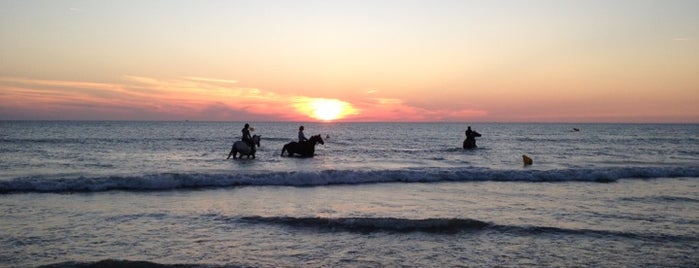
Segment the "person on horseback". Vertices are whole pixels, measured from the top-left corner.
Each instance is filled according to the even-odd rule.
[[[477,147],[476,144],[476,137],[481,137],[481,134],[477,132],[472,130],[470,126],[469,125],[465,133],[466,138],[463,144],[464,149],[473,149]]]
[[[231,155],[235,160],[239,152],[241,159],[243,155],[247,155],[249,159],[249,157],[255,158],[256,149],[255,145],[260,146],[260,136],[258,135],[251,136],[250,131],[254,131],[254,128],[252,128],[246,123],[244,127],[241,131],[242,135],[241,141],[235,141],[232,146],[228,156],[226,159],[230,159]]]
[[[246,123],[241,131],[242,133],[242,141],[252,148],[254,148],[254,143],[252,138],[250,134],[250,129],[249,124]]]
[[[305,136],[303,132],[304,128],[304,126],[300,126],[299,128],[298,137],[299,143],[305,142],[309,140],[305,137]]]

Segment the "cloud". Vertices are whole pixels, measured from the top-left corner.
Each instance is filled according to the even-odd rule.
[[[64,113],[66,119],[84,119],[75,117],[79,114],[71,111],[84,110],[85,114],[77,117],[88,117],[92,114],[114,114],[105,119],[153,119],[194,118],[204,120],[230,120],[231,115],[246,114],[259,114],[276,115],[270,110],[257,111],[245,107],[265,99],[269,102],[275,98],[274,94],[266,94],[256,89],[222,86],[223,79],[202,79],[160,79],[138,76],[124,76],[121,83],[100,83],[73,81],[49,80],[8,77],[0,77],[0,104],[5,108],[11,107],[15,110],[25,111],[29,114],[59,116]],[[211,107],[223,107],[229,110],[218,115],[212,114]],[[10,119],[8,114],[2,113],[0,117]],[[229,85],[232,80],[226,80],[225,84]],[[135,115],[132,111],[139,111]]]
[[[7,77],[0,77],[0,105],[4,108],[0,114],[1,119],[25,118],[28,116],[18,116],[18,112],[8,113],[12,110],[34,115],[39,119],[46,117],[61,119],[94,119],[92,115],[99,115],[111,119],[128,119],[169,120],[179,119],[210,120],[308,120],[311,115],[299,113],[294,105],[299,98],[313,99],[311,97],[303,96],[279,94],[255,88],[234,86],[238,81],[233,80],[198,77],[186,77],[170,79],[164,79],[149,77],[129,75],[122,77],[122,81],[115,83],[100,83],[73,81],[49,80]],[[81,109],[85,114],[80,114]]]
[[[432,109],[409,104],[398,98],[363,98],[351,101],[338,99],[275,93],[257,88],[236,86],[237,80],[188,76],[177,78],[158,78],[130,75],[126,75],[120,82],[110,83],[34,79],[10,77],[0,77],[0,119],[76,119],[139,120],[211,120],[282,121],[286,120],[301,121],[317,118],[340,118],[346,121],[461,121],[487,115],[486,111],[467,109]]]
[[[429,121],[433,122],[438,121],[462,121],[485,116],[489,113],[483,110],[467,109],[460,109],[456,110],[448,109],[429,109],[408,104],[404,100],[395,98],[371,98],[357,103],[357,108],[362,112],[353,117],[348,117],[348,120],[365,121],[398,121],[402,122]]]
[[[220,83],[229,84],[234,84],[239,82],[237,80],[233,80],[219,79],[214,78],[194,77],[182,77],[185,79],[193,81],[208,82]]]

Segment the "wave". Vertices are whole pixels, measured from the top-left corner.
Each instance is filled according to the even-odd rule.
[[[250,216],[248,217],[242,217],[240,221],[251,223],[264,223],[306,228],[322,229],[329,230],[338,230],[367,233],[377,231],[400,232],[416,232],[439,233],[454,233],[466,230],[475,230],[482,229],[490,225],[489,223],[477,220],[452,218],[450,219],[421,219],[413,220],[409,219],[391,218],[322,218],[270,217]]]
[[[639,233],[607,230],[579,229],[570,229],[557,227],[516,225],[501,225],[473,219],[449,218],[408,219],[388,217],[384,218],[362,217],[338,218],[306,217],[274,217],[248,216],[237,219],[245,223],[278,225],[296,228],[307,228],[316,231],[338,232],[336,231],[367,233],[377,232],[398,233],[407,233],[416,232],[446,234],[453,234],[467,232],[490,231],[522,236],[539,235],[564,235],[606,237],[614,237],[639,240],[664,242],[669,241],[699,241],[699,238],[676,235]]]
[[[664,196],[659,196],[637,197],[628,197],[620,198],[620,200],[625,201],[637,202],[656,203],[661,202],[670,203],[674,202],[683,203],[699,203],[699,199],[687,197],[677,196],[668,196],[662,195]]]
[[[290,186],[305,187],[333,185],[381,183],[419,183],[492,181],[515,182],[599,182],[606,183],[615,182],[621,179],[645,179],[690,177],[699,178],[699,167],[635,167],[611,168],[582,168],[547,170],[520,169],[516,170],[502,170],[482,168],[438,168],[387,170],[328,170],[309,172],[268,172],[225,174],[217,173],[165,173],[129,176],[77,177],[52,178],[43,176],[23,177],[0,181],[0,193],[43,192],[96,192],[113,190],[136,191],[149,191],[246,186]]]
[[[246,267],[241,265],[216,265],[194,264],[163,264],[154,262],[146,261],[118,260],[109,259],[92,262],[63,262],[45,265],[38,267],[45,268],[82,268],[105,267],[128,267],[151,268],[165,268],[172,267],[177,268],[216,267]]]

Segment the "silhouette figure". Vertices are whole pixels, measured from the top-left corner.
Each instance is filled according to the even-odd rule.
[[[254,143],[250,134],[250,128],[249,124],[246,123],[241,131],[242,133],[242,141],[246,143],[249,146],[253,148],[254,148]]]
[[[308,141],[308,140],[305,136],[303,130],[304,132],[304,126],[300,126],[299,128],[298,135],[299,144],[300,143]]]
[[[475,138],[477,137],[481,137],[481,134],[477,132],[472,130],[470,126],[469,125],[467,129],[465,132],[466,138],[463,143],[463,148],[466,149],[473,149],[477,148]]]

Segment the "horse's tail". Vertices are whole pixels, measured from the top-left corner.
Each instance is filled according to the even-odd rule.
[[[287,146],[289,145],[284,145],[282,150],[280,156],[284,156],[283,155],[286,150],[287,152],[288,150]]]

